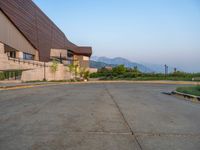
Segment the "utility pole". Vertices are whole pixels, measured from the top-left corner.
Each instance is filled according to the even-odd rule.
[[[169,72],[168,69],[169,67],[167,65],[167,76]]]
[[[164,68],[165,66],[165,79],[168,73],[168,66],[165,64]]]
[[[176,73],[177,72],[177,68],[174,68],[174,73]]]

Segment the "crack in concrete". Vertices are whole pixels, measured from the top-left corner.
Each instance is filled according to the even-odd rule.
[[[187,137],[196,138],[200,138],[200,134],[198,133],[199,134],[189,133],[162,133],[156,132],[158,133],[142,132],[134,132],[134,134],[133,134],[130,132],[120,132],[104,131],[65,131],[61,133],[66,134],[88,134],[105,135],[131,135],[139,137],[139,136],[142,137],[140,136],[147,137]],[[32,135],[32,133],[28,134],[30,133],[24,133],[24,135]],[[51,134],[55,134],[57,133],[52,132],[48,132]],[[40,134],[42,134],[41,132]]]
[[[106,132],[104,131],[100,132],[102,131],[97,132],[99,131],[89,131],[85,133],[98,134],[103,134],[118,135],[131,135],[140,136],[144,136],[159,137],[189,137],[200,138],[200,134],[186,133],[152,133],[148,132],[150,133],[146,132],[134,132],[134,134],[133,134],[129,132],[112,132],[106,131]]]
[[[197,134],[191,133],[160,133],[146,132],[135,132],[135,135],[138,136],[144,136],[159,137],[193,137],[200,138],[200,134],[198,132]]]
[[[103,134],[116,135],[132,135],[132,133],[130,132],[117,132],[103,131],[90,131],[86,133],[93,134]]]
[[[200,138],[200,134],[188,133],[155,133],[151,132],[153,133],[147,132],[134,132],[134,135],[137,136],[147,136],[162,137],[193,137]],[[102,131],[90,131],[86,133],[97,134],[104,134],[119,135],[133,135],[132,133],[128,132],[118,132]]]
[[[113,96],[105,85],[104,83],[104,85],[105,89],[108,94],[113,101],[117,108],[125,123],[130,131],[131,135],[133,135],[134,138],[140,149],[143,150],[143,149],[140,143],[132,129],[125,117],[118,104],[114,98],[114,96]]]

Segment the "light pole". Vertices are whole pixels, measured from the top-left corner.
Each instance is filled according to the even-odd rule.
[[[165,66],[165,79],[167,77],[168,71],[168,66],[165,64],[164,68]]]

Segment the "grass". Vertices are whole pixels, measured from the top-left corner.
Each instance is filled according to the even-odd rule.
[[[29,81],[23,82],[26,83],[49,83],[56,82],[54,83],[63,82],[78,82],[82,80],[74,79],[70,79],[72,80],[52,80],[48,81],[44,80],[39,80]]]
[[[182,93],[189,94],[197,96],[200,96],[200,85],[196,86],[188,87],[180,87],[176,89],[177,91]]]
[[[32,81],[27,81],[23,83],[37,83],[48,82],[44,80],[34,80]]]
[[[100,80],[128,80],[139,81],[143,81],[158,80],[164,80],[179,81],[193,81],[191,77],[190,79],[188,76],[188,78],[184,77],[186,78],[182,77],[138,77],[134,78],[128,77],[127,78],[121,77],[101,77]],[[196,83],[196,80],[195,81]]]

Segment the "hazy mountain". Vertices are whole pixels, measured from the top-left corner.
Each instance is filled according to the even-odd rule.
[[[108,64],[101,62],[99,62],[91,60],[90,61],[90,67],[93,68],[98,68],[99,69],[105,67],[115,67],[118,65]]]
[[[137,66],[140,71],[145,72],[152,72],[154,71],[149,68],[143,65],[138,63],[132,62],[124,58],[118,57],[114,58],[102,57],[92,56],[91,59],[92,61],[104,63],[110,65],[119,65],[123,64],[125,67],[132,68]]]

